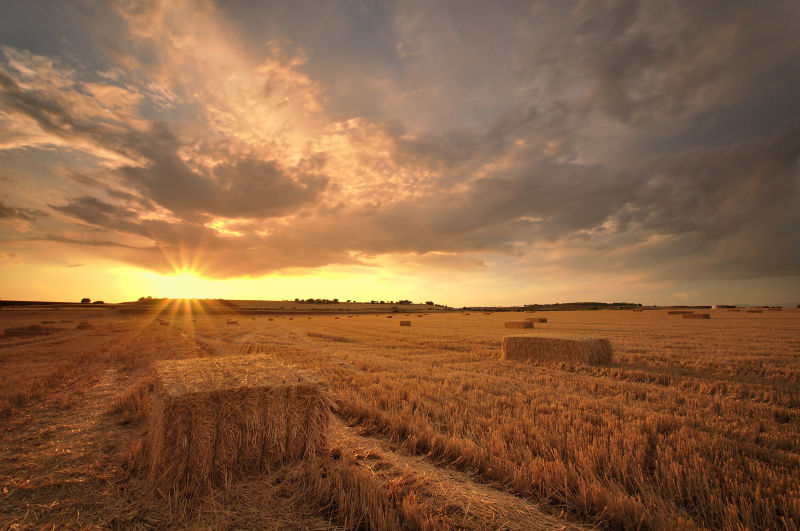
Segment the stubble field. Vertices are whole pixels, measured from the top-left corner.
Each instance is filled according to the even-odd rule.
[[[758,312],[713,310],[709,319],[685,319],[662,310],[463,314],[255,317],[208,316],[201,314],[120,315],[112,310],[0,311],[0,329],[40,324],[48,334],[0,336],[0,528],[173,528],[554,529],[597,528],[625,529],[800,529],[800,310]],[[166,359],[224,358],[230,356],[275,358],[309,373],[327,389],[335,407],[324,454],[264,473],[231,478],[193,499],[153,490],[135,463],[148,425],[147,384],[154,363]],[[521,362],[501,359],[500,344],[505,335],[607,337],[614,348],[614,362],[604,365],[557,362]],[[533,329],[507,330],[502,323],[527,317],[547,317]]]

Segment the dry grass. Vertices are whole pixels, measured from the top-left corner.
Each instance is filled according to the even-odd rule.
[[[612,359],[612,347],[610,341],[606,339],[575,339],[525,336],[511,336],[503,338],[502,351],[504,359],[527,361],[565,362],[596,364],[609,364]]]
[[[4,329],[4,337],[26,337],[43,335],[52,334],[59,331],[60,329],[53,327],[46,327],[38,325],[28,325],[30,326],[12,327]],[[47,321],[51,323],[53,321]]]
[[[681,315],[692,314],[693,312],[694,311],[678,310],[674,310],[670,311],[667,311],[668,315]]]
[[[6,404],[0,432],[0,529],[16,525],[22,528],[292,528],[525,529],[591,526],[613,529],[799,529],[800,505],[800,311],[786,310],[762,315],[711,310],[712,318],[688,326],[662,312],[559,312],[546,331],[554,336],[609,339],[614,345],[614,362],[600,365],[560,361],[528,363],[499,359],[508,314],[430,315],[416,322],[413,336],[382,318],[255,321],[231,328],[222,317],[173,318],[169,327],[154,326],[143,318],[92,320],[96,327],[83,333],[71,329],[45,336],[0,338],[0,401]],[[332,437],[333,453],[315,452],[315,458],[272,467],[269,474],[226,474],[191,501],[183,494],[155,496],[147,474],[130,474],[124,466],[129,447],[148,431],[148,382],[133,385],[165,356],[191,360],[238,356],[237,368],[269,356],[299,367],[327,386],[350,435]],[[5,328],[38,323],[50,314],[31,312],[27,320],[0,313]],[[144,447],[134,445],[130,457],[136,463]]]

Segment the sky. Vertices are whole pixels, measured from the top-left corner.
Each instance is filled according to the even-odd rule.
[[[132,301],[142,296],[250,299],[324,298],[432,301],[450,305],[508,305],[580,301],[625,301],[646,304],[773,304],[800,303],[800,4],[796,0],[620,1],[300,1],[84,0],[27,2],[16,0],[0,3],[0,299]]]

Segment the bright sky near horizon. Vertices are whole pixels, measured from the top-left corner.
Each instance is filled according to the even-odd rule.
[[[321,298],[433,301],[451,305],[493,305],[597,300],[666,304],[771,304],[800,302],[800,4],[796,0],[668,2],[305,1],[6,1],[0,7],[0,298],[128,301],[142,296],[252,299]]]

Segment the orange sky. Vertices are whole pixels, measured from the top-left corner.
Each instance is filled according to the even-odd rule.
[[[796,2],[777,2],[769,10],[746,2],[722,3],[722,7],[552,2],[519,5],[478,2],[421,4],[384,2],[360,6],[321,2],[247,3],[180,0],[168,2],[60,3],[6,4],[0,12],[0,298],[127,301],[141,296],[253,298],[410,299],[456,305],[496,305],[594,300],[670,304],[776,304],[800,301],[800,115]]]

